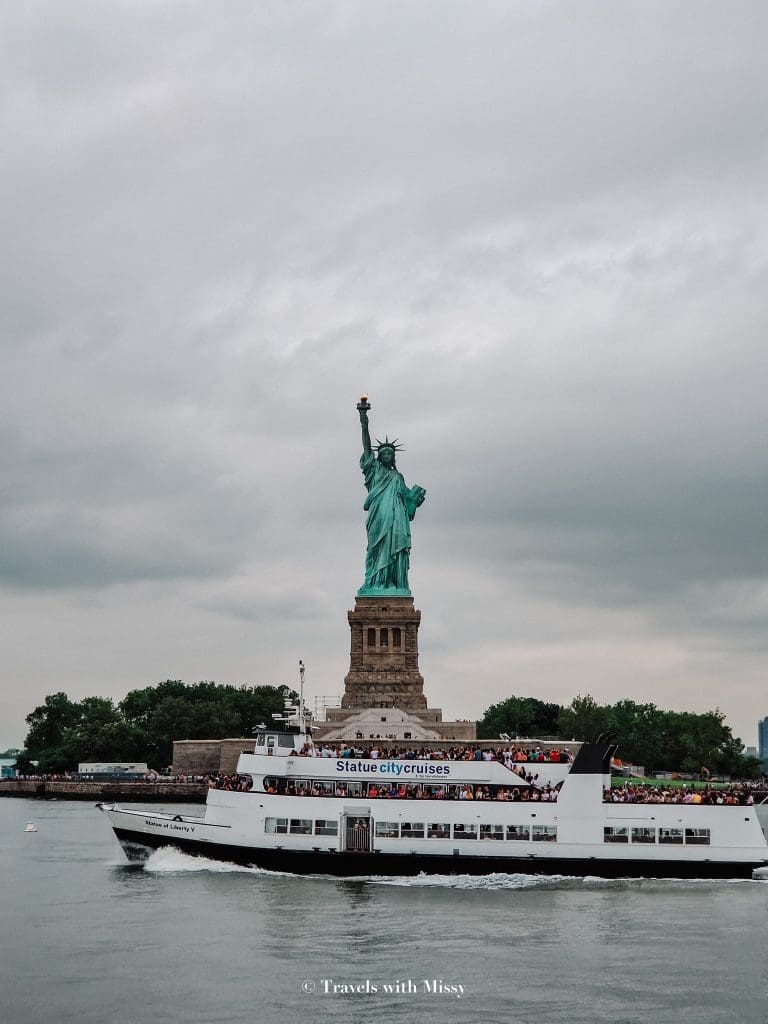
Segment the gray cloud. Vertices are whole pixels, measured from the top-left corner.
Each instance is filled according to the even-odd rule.
[[[348,646],[344,614],[360,581],[364,539],[355,396],[371,391],[373,431],[404,438],[400,468],[429,492],[415,522],[412,582],[422,613],[423,668],[431,701],[465,718],[513,691],[563,701],[582,691],[702,708],[720,704],[749,741],[764,689],[766,618],[766,244],[765,9],[759,4],[604,5],[412,4],[366,6],[339,1],[311,6],[233,3],[214,15],[208,4],[24,4],[0,11],[4,238],[0,314],[0,608],[12,629],[0,676],[0,745],[22,739],[24,713],[52,689],[120,694],[166,675],[290,682],[298,656],[306,659],[316,692],[341,692]]]

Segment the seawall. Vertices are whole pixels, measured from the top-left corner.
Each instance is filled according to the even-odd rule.
[[[101,801],[115,801],[145,803],[150,802],[190,802],[205,803],[207,786],[195,783],[95,782],[70,781],[7,780],[0,782],[0,797]]]

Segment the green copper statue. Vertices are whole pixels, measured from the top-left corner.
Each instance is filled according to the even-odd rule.
[[[400,449],[397,440],[376,442],[378,457],[374,456],[368,425],[368,413],[370,405],[365,394],[357,406],[362,428],[363,453],[360,462],[368,495],[363,508],[368,512],[366,523],[367,542],[365,582],[358,592],[359,596],[411,596],[408,581],[409,556],[411,545],[410,521],[414,518],[417,509],[423,502],[427,492],[418,485],[408,489],[395,464],[396,451]]]

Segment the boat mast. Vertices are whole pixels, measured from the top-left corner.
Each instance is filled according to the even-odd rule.
[[[300,732],[308,738],[310,744],[312,744],[312,731],[309,723],[311,719],[311,713],[306,711],[304,695],[305,669],[303,660],[299,660],[300,685],[298,707],[298,719]]]
[[[304,685],[305,667],[303,662],[300,658],[299,663],[300,684],[299,701],[299,719],[303,732],[305,724],[304,701]]]

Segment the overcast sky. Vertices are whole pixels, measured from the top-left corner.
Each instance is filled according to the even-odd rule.
[[[360,2],[25,2],[0,6],[2,222],[0,429],[0,748],[24,740],[26,714],[50,692],[114,696],[168,678],[236,683],[296,683],[299,657],[306,662],[309,694],[341,694],[349,660],[348,610],[362,581],[365,540],[357,396],[370,392],[372,433],[403,439],[398,468],[428,493],[413,525],[411,586],[422,615],[420,645],[426,697],[449,717],[480,717],[488,705],[516,693],[567,704],[577,693],[701,711],[719,706],[744,742],[755,743],[757,718],[768,714],[768,117],[768,9],[763,2]]]

